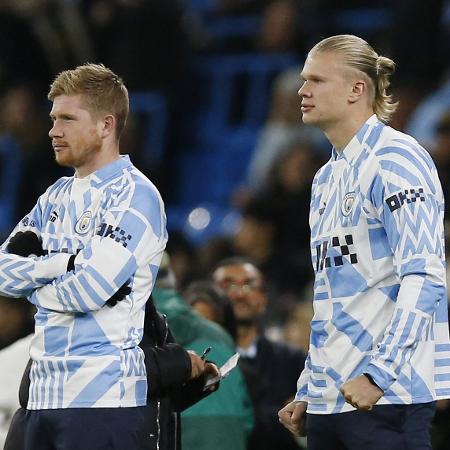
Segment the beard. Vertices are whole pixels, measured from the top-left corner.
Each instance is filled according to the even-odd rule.
[[[102,141],[100,137],[97,136],[89,140],[89,142],[84,141],[78,142],[76,148],[66,147],[58,152],[55,152],[55,160],[58,165],[65,167],[71,167],[75,169],[85,166],[95,159],[98,154],[100,153],[102,145]]]
[[[236,318],[236,323],[238,326],[247,327],[249,327],[258,324],[260,319],[259,317],[248,317],[246,318]]]

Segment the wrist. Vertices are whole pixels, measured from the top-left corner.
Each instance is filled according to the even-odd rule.
[[[374,380],[372,376],[371,375],[367,373],[363,373],[363,374],[368,380],[371,384],[379,389],[381,389]]]

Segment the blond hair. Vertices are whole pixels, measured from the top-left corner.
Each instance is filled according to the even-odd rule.
[[[398,106],[398,102],[393,102],[393,96],[387,92],[390,85],[390,77],[395,69],[395,65],[394,61],[386,57],[378,55],[375,51],[365,40],[353,35],[337,35],[325,39],[321,41],[312,48],[309,53],[329,52],[339,52],[343,54],[347,65],[365,75],[369,81],[369,87],[372,98],[372,106],[377,117],[384,123],[388,123],[392,117]]]
[[[81,95],[83,103],[92,115],[97,118],[104,114],[112,114],[116,119],[116,136],[118,140],[125,126],[129,110],[129,101],[128,92],[121,78],[102,64],[95,64],[89,63],[84,65],[79,66],[72,70],[66,70],[57,75],[50,87],[48,95],[48,99],[52,101],[57,97],[61,95]]]

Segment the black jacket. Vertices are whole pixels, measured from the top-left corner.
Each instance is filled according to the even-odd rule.
[[[304,367],[305,355],[301,350],[283,343],[271,341],[261,335],[256,343],[257,353],[254,358],[240,356],[240,367],[243,373],[253,405],[255,414],[255,426],[249,440],[248,450],[271,450],[275,449],[292,450],[298,450],[299,447],[292,434],[279,423],[277,412],[282,408],[286,402],[296,394],[296,383],[299,376]]]
[[[179,413],[208,395],[209,391],[203,392],[205,381],[203,377],[193,380],[189,380],[191,372],[191,362],[186,350],[176,343],[164,316],[158,312],[150,300],[146,307],[146,317],[144,327],[144,337],[140,345],[144,352],[148,383],[149,429],[149,434],[155,442],[155,447],[161,450],[181,450],[181,433]]]

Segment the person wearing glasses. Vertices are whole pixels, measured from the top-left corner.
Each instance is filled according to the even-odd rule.
[[[234,257],[220,261],[213,272],[212,277],[215,285],[223,290],[231,301],[237,322],[237,336],[236,340],[237,350],[240,355],[240,367],[243,372],[253,404],[255,415],[255,426],[249,440],[248,450],[267,450],[277,448],[285,450],[294,450],[299,448],[295,438],[280,425],[277,418],[278,402],[285,403],[291,399],[292,392],[295,392],[298,375],[298,369],[303,370],[305,358],[304,353],[300,350],[280,342],[271,341],[264,336],[261,324],[266,309],[267,299],[263,275],[257,266],[249,259],[242,257]]]

